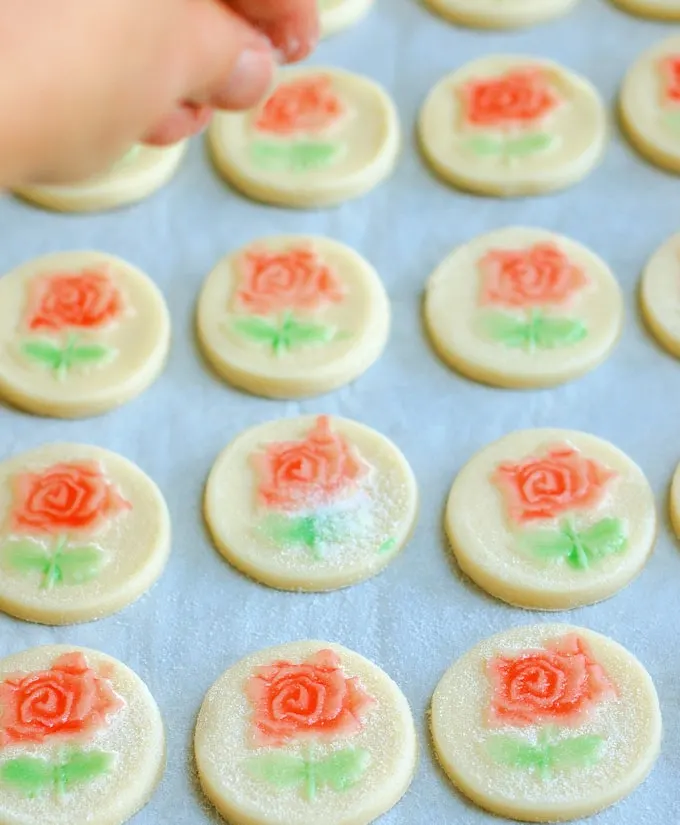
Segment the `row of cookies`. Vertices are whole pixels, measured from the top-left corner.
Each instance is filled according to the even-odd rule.
[[[428,96],[420,114],[419,133],[422,152],[439,177],[459,188],[496,196],[518,196],[562,189],[583,179],[599,163],[605,150],[609,128],[606,110],[598,92],[588,81],[554,62],[528,57],[496,55],[475,60],[443,79]],[[208,137],[216,165],[231,184],[255,200],[303,208],[333,205],[364,194],[392,174],[402,144],[398,115],[388,94],[372,80],[345,71],[305,67],[282,72],[271,96],[257,110],[216,115]],[[674,37],[646,52],[628,73],[620,95],[621,121],[631,141],[649,160],[673,171],[680,172],[680,38]],[[163,150],[138,146],[106,173],[78,186],[24,187],[16,193],[49,208],[80,211],[114,207],[146,197],[174,174],[185,149],[182,145]]]
[[[614,641],[581,627],[547,624],[516,628],[483,641],[457,661],[440,680],[431,703],[431,735],[437,757],[456,786],[479,806],[498,814],[529,821],[565,820],[590,815],[624,798],[648,776],[660,750],[662,721],[657,694],[650,676],[636,658]],[[346,648],[325,642],[304,641],[260,651],[232,665],[208,691],[197,719],[194,740],[196,767],[205,794],[229,823],[319,825],[367,825],[393,807],[407,791],[416,772],[419,750],[411,708],[399,687],[375,664]],[[90,821],[121,825],[150,800],[165,769],[165,734],[160,711],[144,682],[132,671],[114,658],[90,649],[54,646],[29,649],[0,661],[0,822],[16,825],[62,825]]]

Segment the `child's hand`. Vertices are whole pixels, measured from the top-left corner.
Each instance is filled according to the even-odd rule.
[[[208,122],[212,107],[242,109],[254,105],[268,89],[274,68],[273,45],[280,60],[301,60],[317,42],[318,26],[315,0],[133,0],[2,0],[0,7],[0,107],[0,185],[12,185],[35,181],[70,181],[90,174],[116,159],[131,143],[143,139],[156,143],[173,142],[197,131]]]

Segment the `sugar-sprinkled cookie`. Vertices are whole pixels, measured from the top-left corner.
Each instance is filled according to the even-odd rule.
[[[316,591],[332,590],[360,582],[380,572],[408,542],[417,517],[418,495],[415,479],[406,459],[392,442],[368,427],[346,419],[309,416],[264,424],[244,432],[219,457],[208,479],[204,504],[206,520],[218,549],[233,565],[260,582],[282,589]]]
[[[149,801],[165,769],[164,728],[158,707],[143,681],[121,662],[93,650],[63,646],[37,647],[0,660],[0,825],[72,825],[77,822],[98,825],[122,825]]]
[[[425,319],[434,346],[446,362],[472,379],[503,387],[546,387],[574,379],[600,364],[615,346],[622,328],[624,312],[621,290],[607,265],[590,250],[570,239],[541,229],[510,227],[478,237],[455,250],[437,269],[428,282],[425,303]]]
[[[389,333],[390,317],[389,301],[377,273],[365,260],[345,245],[323,238],[300,236],[280,236],[263,239],[221,260],[206,281],[198,306],[198,334],[203,350],[216,370],[230,382],[253,393],[271,397],[295,398],[327,392],[353,380],[365,371],[382,353]]]
[[[304,641],[262,651],[241,661],[226,671],[208,692],[197,720],[195,750],[200,780],[205,793],[227,820],[257,825],[367,825],[394,806],[408,789],[417,765],[417,742],[413,719],[407,701],[393,681],[375,665],[354,652],[328,642]]]
[[[501,0],[426,0],[427,5],[442,16],[454,23],[485,29],[510,29],[534,25],[563,15],[573,7],[579,0],[515,0],[511,4]]]
[[[209,133],[213,156],[217,166],[227,180],[250,197],[265,202],[303,208],[331,205],[365,194],[386,178],[394,167],[400,146],[400,127],[395,107],[386,92],[372,80],[338,69],[308,67],[281,71],[273,93],[261,106],[247,113],[221,113],[216,115]]]
[[[493,55],[476,60],[444,78],[431,92],[422,108],[419,124],[420,143],[425,156],[435,172],[452,185],[475,192],[503,197],[538,194],[568,187],[584,178],[598,163],[604,151],[607,135],[607,120],[604,105],[597,92],[589,82],[556,63],[531,57]]]
[[[627,585],[642,569],[652,550],[656,535],[656,514],[653,493],[641,469],[626,455],[609,443],[586,433],[566,430],[539,429],[514,432],[482,450],[461,470],[452,487],[446,511],[446,530],[460,567],[483,589],[500,599],[519,606],[548,610],[572,608],[606,599]]]
[[[318,0],[322,36],[327,37],[337,33],[353,25],[363,19],[373,6],[374,0]]]
[[[649,774],[659,753],[662,725],[658,699],[651,678],[639,661],[616,642],[589,630],[571,626],[547,624],[517,628],[497,635],[474,647],[448,670],[436,689],[432,702],[431,727],[437,757],[454,784],[478,805],[498,815],[523,821],[544,822],[568,820],[589,816],[628,796]]]

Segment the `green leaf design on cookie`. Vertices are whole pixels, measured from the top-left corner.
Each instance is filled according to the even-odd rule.
[[[99,574],[104,560],[104,554],[98,547],[90,545],[71,548],[63,537],[57,540],[53,549],[30,539],[5,542],[0,548],[0,563],[4,568],[24,575],[39,574],[41,578],[41,589],[49,590],[58,585],[77,585],[91,580]]]
[[[299,141],[292,143],[288,143],[269,141],[257,141],[252,144],[251,151],[251,156],[254,163],[264,169],[272,171],[288,171],[296,173],[319,170],[333,165],[341,154],[341,147],[337,144],[333,143],[310,141]]]
[[[105,363],[114,357],[115,351],[108,347],[98,344],[78,345],[76,336],[69,336],[66,344],[62,347],[47,339],[28,340],[23,343],[21,349],[24,354],[31,360],[54,372],[58,378],[63,379],[74,368]]]
[[[611,555],[623,552],[627,544],[626,531],[621,520],[613,518],[605,518],[583,531],[577,531],[570,521],[563,522],[559,531],[542,530],[523,533],[520,539],[521,545],[538,558],[548,561],[564,560],[572,567],[578,570],[587,570],[595,563]]]
[[[290,313],[286,313],[280,323],[273,322],[261,317],[255,316],[235,318],[232,323],[233,329],[242,336],[254,342],[269,345],[276,355],[298,348],[323,344],[332,341],[336,336],[336,331],[333,327],[299,321]]]
[[[505,138],[482,134],[469,138],[465,144],[466,148],[480,157],[497,157],[503,160],[510,161],[547,151],[552,147],[556,140],[555,136],[545,133],[529,133],[516,138]]]
[[[483,332],[492,339],[510,348],[523,348],[530,352],[569,346],[578,343],[586,337],[588,332],[584,323],[578,320],[559,317],[549,317],[538,311],[533,311],[528,320],[501,313],[490,312],[483,316],[482,325]]]
[[[594,765],[600,760],[604,739],[599,735],[584,735],[556,740],[559,731],[551,726],[541,730],[536,744],[532,744],[525,739],[510,735],[495,735],[486,742],[487,751],[492,759],[499,764],[516,769],[537,772],[543,781],[551,779],[555,772],[576,768],[582,768]]]
[[[14,788],[28,797],[33,797],[43,793],[52,793],[61,797],[74,786],[91,782],[109,771],[113,762],[113,755],[100,751],[91,751],[71,750],[64,758],[54,761],[31,757],[21,757],[7,761],[0,766],[0,782]]]

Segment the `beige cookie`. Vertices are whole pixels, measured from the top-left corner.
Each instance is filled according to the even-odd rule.
[[[115,453],[86,445],[58,444],[38,448],[0,463],[0,609],[19,618],[47,624],[66,624],[102,618],[123,608],[144,594],[162,573],[170,550],[170,518],[160,490],[138,467]]]
[[[16,188],[15,194],[42,207],[63,212],[89,212],[111,209],[143,200],[161,188],[173,178],[186,152],[186,142],[163,148],[136,145],[108,170],[79,184],[42,186],[33,185]]]
[[[526,56],[493,55],[475,60],[442,80],[429,95],[420,114],[419,133],[422,151],[436,173],[452,185],[475,192],[505,197],[545,193],[567,187],[581,180],[596,166],[603,154],[608,132],[605,108],[596,90],[588,81],[555,63]]]
[[[626,75],[620,94],[620,113],[622,124],[632,144],[652,163],[674,172],[680,172],[680,37],[676,36],[661,42],[642,54]]]
[[[643,314],[647,325],[659,342],[673,355],[680,358],[680,234],[673,236],[656,252],[647,265],[643,274],[640,286],[640,301]]]
[[[37,647],[0,660],[0,825],[122,825],[149,801],[161,778],[165,765],[164,728],[158,707],[143,681],[120,661],[97,651],[69,646]]]
[[[617,643],[590,630],[566,625],[545,624],[518,628],[497,635],[476,646],[449,669],[437,687],[432,701],[431,726],[434,744],[440,763],[456,786],[479,806],[500,816],[531,822],[556,822],[590,816],[628,796],[648,775],[659,753],[662,727],[658,698],[650,676],[636,658]]]
[[[504,0],[426,0],[427,5],[435,11],[454,23],[485,29],[509,29],[530,26],[564,15],[575,5],[578,0],[515,0],[509,3]]]
[[[346,419],[309,416],[266,423],[242,433],[219,457],[207,482],[204,507],[207,522],[218,549],[234,566],[259,581],[279,589],[314,591],[333,590],[365,580],[384,569],[409,540],[417,518],[418,494],[415,478],[405,458],[392,442],[368,427]]]
[[[633,14],[646,18],[665,21],[680,21],[680,4],[679,0],[613,0],[614,3],[622,9]]]
[[[575,379],[599,365],[609,354],[618,340],[623,324],[624,311],[621,289],[607,265],[591,251],[570,239],[542,229],[511,227],[478,237],[455,250],[437,269],[428,282],[425,300],[425,321],[433,344],[443,359],[455,369],[475,380],[503,387],[535,388],[551,386]]]
[[[51,254],[29,261],[0,278],[0,395],[16,406],[40,415],[73,418],[100,414],[121,405],[143,392],[161,374],[170,345],[170,318],[164,299],[155,284],[139,270],[121,259],[100,252],[80,251]]]
[[[372,80],[338,69],[307,67],[282,71],[273,92],[263,105],[248,113],[217,113],[208,133],[215,163],[227,180],[250,197],[265,202],[303,208],[327,206],[363,195],[388,177],[396,162],[400,146],[400,127],[395,107],[385,91]]]
[[[203,351],[220,375],[235,385],[258,395],[277,398],[295,398],[325,393],[352,381],[366,371],[382,353],[389,333],[390,311],[387,295],[377,273],[365,260],[345,245],[321,237],[280,236],[263,239],[224,258],[208,277],[198,304],[198,334]]]
[[[674,474],[671,487],[670,498],[670,512],[671,520],[676,536],[680,537],[680,464]]]
[[[322,36],[327,37],[337,33],[353,25],[363,19],[372,8],[374,0],[318,0]]]
[[[232,666],[208,692],[198,718],[195,737],[195,752],[201,785],[208,797],[227,821],[260,825],[367,825],[395,806],[409,787],[417,764],[417,740],[411,711],[401,691],[385,673],[365,658],[335,644],[306,640],[258,652]]]
[[[606,599],[627,585],[643,568],[652,550],[656,534],[656,514],[653,493],[642,471],[632,460],[608,442],[578,431],[538,429],[514,432],[480,451],[461,471],[453,484],[446,511],[446,531],[461,569],[482,588],[498,598],[515,605],[545,610],[568,609]]]

